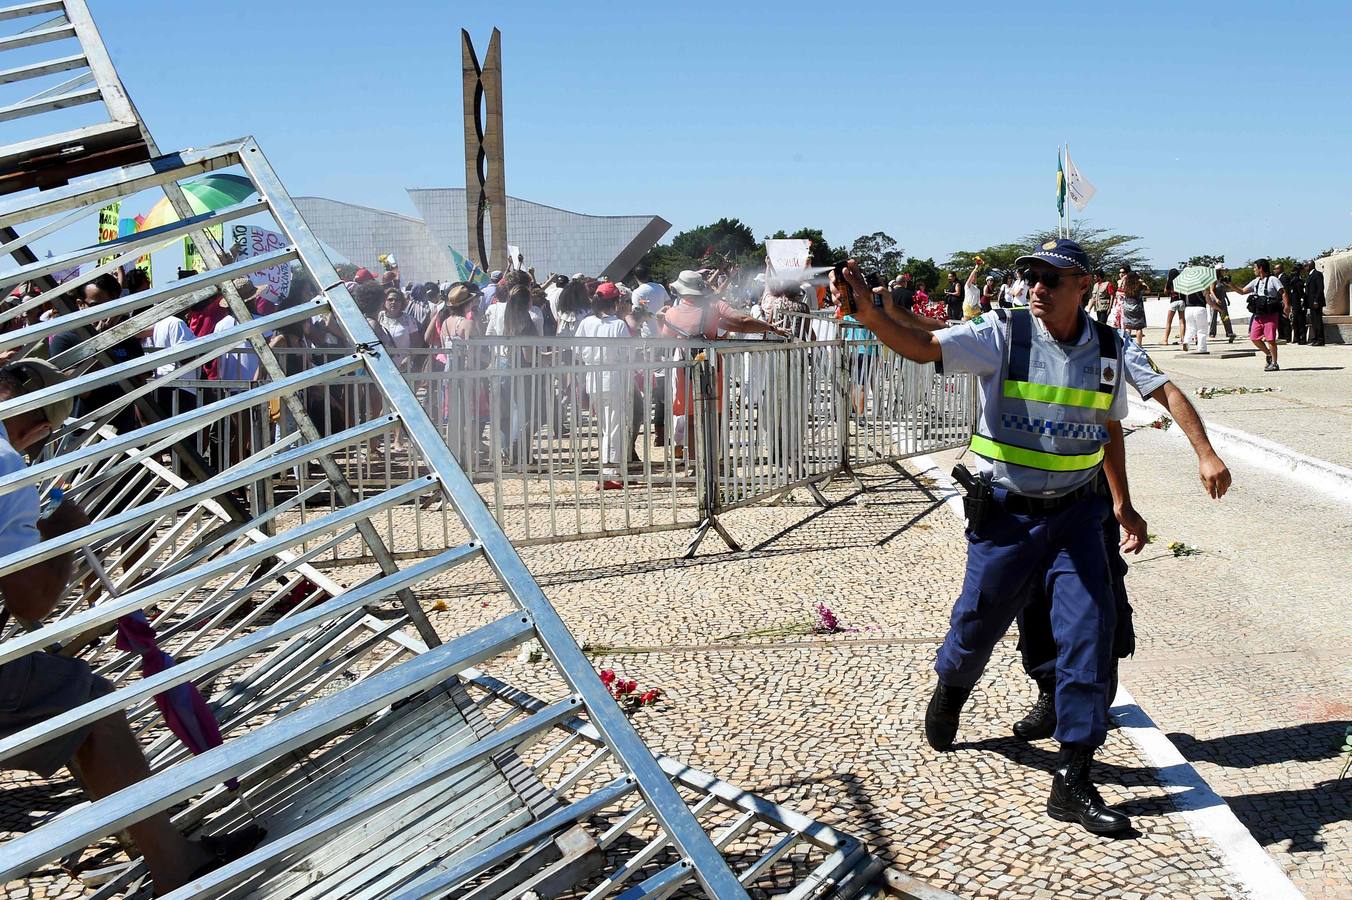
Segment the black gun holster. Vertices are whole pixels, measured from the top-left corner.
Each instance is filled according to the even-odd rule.
[[[975,530],[982,527],[994,502],[994,495],[990,483],[973,475],[963,464],[957,464],[951,474],[954,480],[964,489],[963,506],[968,528]]]

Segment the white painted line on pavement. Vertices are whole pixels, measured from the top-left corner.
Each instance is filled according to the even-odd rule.
[[[919,469],[921,474],[931,478],[939,485],[940,489],[939,493],[948,509],[961,521],[965,521],[965,515],[962,503],[960,490],[948,472],[943,471],[933,459],[927,455],[911,457],[911,461]]]
[[[1280,867],[1238,819],[1226,801],[1215,792],[1139,705],[1124,685],[1120,684],[1113,708],[1114,720],[1157,770],[1157,777],[1181,815],[1195,831],[1211,839],[1218,847],[1227,866],[1250,896],[1264,900],[1298,899],[1304,897]]]
[[[1157,771],[1157,778],[1181,816],[1195,832],[1213,842],[1219,850],[1224,862],[1249,897],[1261,900],[1302,900],[1303,896],[1280,867],[1240,821],[1226,801],[1214,791],[1141,707],[1123,684],[1120,683],[1112,710],[1116,723]],[[964,519],[959,488],[931,457],[921,454],[910,460],[921,473],[933,479],[941,486],[945,504],[960,521]],[[1141,413],[1155,408],[1133,401]],[[1209,425],[1208,432],[1217,430]]]
[[[1240,459],[1273,473],[1290,479],[1341,502],[1352,504],[1352,469],[1301,453],[1287,446],[1247,432],[1203,419],[1213,445],[1222,455]],[[1131,423],[1146,423],[1168,412],[1157,404],[1144,402],[1129,396]],[[1170,428],[1167,433],[1186,440],[1180,429]]]

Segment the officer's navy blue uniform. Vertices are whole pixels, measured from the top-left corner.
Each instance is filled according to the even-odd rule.
[[[1108,683],[1116,612],[1107,555],[1103,543],[1103,519],[1111,513],[1109,501],[1095,489],[1108,437],[1106,423],[1125,415],[1124,382],[1130,381],[1145,396],[1164,382],[1139,347],[1081,313],[1081,332],[1074,343],[1058,343],[1027,310],[998,311],[938,333],[945,371],[980,375],[982,406],[970,449],[976,454],[978,475],[993,484],[996,503],[984,522],[968,530],[968,558],[963,590],[953,609],[950,628],[935,665],[941,684],[969,689],[979,678],[995,646],[1038,585],[1051,601],[1051,624],[1056,643],[1056,739],[1064,744],[1097,747],[1106,737]]]

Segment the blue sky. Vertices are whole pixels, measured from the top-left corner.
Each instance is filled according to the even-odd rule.
[[[292,191],[413,213],[403,188],[463,185],[458,28],[469,28],[481,53],[495,24],[503,33],[508,193],[590,214],[661,214],[679,230],[727,215],[740,217],[760,235],[801,226],[822,227],[833,244],[882,229],[910,253],[942,259],[952,250],[1004,241],[1054,223],[1055,148],[1064,140],[1098,193],[1084,214],[1095,223],[1138,235],[1158,266],[1195,253],[1222,252],[1233,265],[1259,255],[1303,255],[1352,241],[1352,118],[1336,99],[1352,96],[1352,4],[1341,2],[1064,4],[990,3],[618,3],[278,0],[269,4],[157,0],[90,0],[129,91],[165,150],[253,133]]]

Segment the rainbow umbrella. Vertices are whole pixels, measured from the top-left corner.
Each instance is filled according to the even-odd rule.
[[[240,203],[256,192],[252,183],[245,177],[228,173],[208,175],[181,185],[194,214],[201,214]],[[144,217],[139,230],[148,230],[177,221],[178,217],[167,197],[160,200]]]

